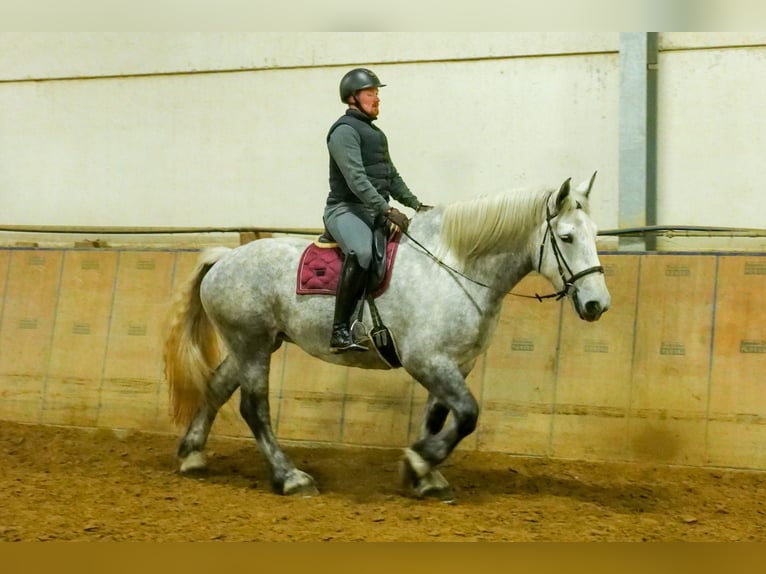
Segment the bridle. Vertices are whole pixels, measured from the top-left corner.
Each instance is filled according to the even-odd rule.
[[[566,296],[573,290],[573,297],[576,297],[577,289],[575,282],[583,277],[593,273],[604,273],[604,268],[600,265],[587,268],[576,273],[573,273],[564,256],[557,242],[553,232],[551,222],[554,216],[550,213],[550,208],[546,202],[546,229],[541,242],[540,246],[537,270],[540,274],[543,260],[545,243],[548,236],[550,239],[552,251],[556,260],[558,270],[563,285],[562,289],[555,293],[545,296],[533,296],[539,299],[555,297],[557,301]]]
[[[508,292],[506,293],[518,297],[536,299],[540,301],[553,298],[558,301],[572,292],[576,300],[577,289],[575,282],[591,273],[605,273],[602,265],[593,266],[573,274],[555,238],[551,222],[555,215],[551,214],[549,205],[546,201],[546,228],[540,246],[537,268],[539,274],[541,270],[545,251],[545,244],[548,237],[550,238],[551,247],[555,257],[559,274],[562,280],[563,288],[557,292],[545,295],[534,294],[530,295]],[[469,277],[441,260],[415,239],[407,231],[402,232],[427,255],[439,265],[475,284],[494,291],[500,291],[496,288]]]

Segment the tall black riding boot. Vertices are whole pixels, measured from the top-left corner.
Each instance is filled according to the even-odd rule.
[[[367,351],[368,347],[362,344],[355,342],[349,327],[351,317],[359,294],[363,288],[366,277],[366,271],[359,265],[356,255],[353,251],[347,254],[343,266],[336,293],[334,318],[330,348],[331,353],[338,353],[350,350]]]

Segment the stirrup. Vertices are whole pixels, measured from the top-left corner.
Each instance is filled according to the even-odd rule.
[[[349,351],[358,351],[362,352],[369,351],[368,347],[362,344],[356,342],[352,340],[348,345],[342,346],[330,346],[330,352],[336,354],[337,354]]]
[[[358,344],[365,345],[370,341],[369,333],[364,323],[359,319],[355,319],[350,326],[349,331],[351,338],[353,342]]]
[[[358,321],[354,321],[351,328],[348,331],[348,343],[333,344],[332,337],[330,344],[330,353],[340,353],[353,350],[354,351],[368,351],[369,347],[364,344],[367,339],[368,338],[360,339],[355,336],[354,330]],[[362,329],[364,329],[364,325],[360,323]]]

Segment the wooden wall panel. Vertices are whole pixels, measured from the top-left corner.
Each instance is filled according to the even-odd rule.
[[[763,301],[766,290],[766,257],[742,256],[722,257],[719,263],[713,363],[711,377],[708,438],[708,464],[766,469],[766,450],[762,447],[766,442],[766,393],[764,389],[764,374],[766,370],[766,306]]]
[[[104,426],[158,430],[167,430],[166,413],[158,413],[159,384],[162,377],[162,350],[165,319],[169,304],[174,258],[174,254],[169,252],[120,252],[103,377],[97,426]]]
[[[629,432],[634,459],[655,460],[654,450],[648,447],[653,442],[662,441],[661,450],[671,457],[661,461],[685,464],[700,464],[704,458],[705,419],[707,411],[716,264],[716,256],[694,255],[653,255],[642,257],[640,278]]]
[[[5,297],[7,285],[8,274],[10,263],[11,252],[6,250],[0,250],[0,327],[2,324],[2,318],[5,305]]]
[[[600,461],[622,461],[629,460],[631,455],[628,446],[628,418],[623,415],[613,415],[614,411],[606,407],[603,411],[598,407],[590,407],[580,412],[574,409],[565,414],[557,413],[554,421],[551,454],[556,457]]]
[[[179,251],[175,252],[175,258],[173,272],[172,287],[174,291],[184,284],[196,267],[200,255],[200,251],[193,250],[191,251]]]
[[[718,273],[715,334],[710,411],[715,412],[766,416],[766,393],[764,389],[764,374],[766,370],[766,305],[763,300],[766,293],[766,262],[765,258],[739,257],[732,256],[721,260]]]
[[[695,466],[703,465],[706,457],[705,437],[707,424],[704,415],[694,412],[669,414],[650,412],[648,413],[638,413],[629,419],[629,434],[630,460],[655,464],[677,464]]]
[[[611,307],[597,322],[589,323],[582,321],[568,303],[563,315],[556,388],[556,412],[553,426],[552,447],[556,456],[595,459],[612,459],[626,456],[627,438],[627,416],[630,398],[635,321],[636,314],[639,255],[603,255],[601,259],[612,301]]]
[[[407,444],[412,397],[412,385],[417,383],[402,369],[381,371],[350,368],[348,372],[348,380],[345,396],[341,442],[358,445],[401,447]]]
[[[633,402],[633,409],[645,409],[705,412],[710,359],[716,260],[713,256],[660,255],[642,257],[638,310],[636,330],[636,348]]]
[[[704,464],[713,466],[748,469],[766,470],[766,425],[761,417],[732,416],[724,417],[719,414],[716,418],[712,418],[708,423],[707,436],[707,454]]]
[[[52,343],[52,336],[58,298],[63,252],[50,250],[6,250],[8,268],[0,336],[0,392],[2,396],[0,403],[0,418],[22,422],[41,422],[43,387],[48,370]]]
[[[589,323],[580,319],[570,304],[565,305],[566,309],[563,315],[556,397],[559,407],[587,405],[627,410],[629,400],[637,298],[636,282],[638,278],[639,256],[602,256],[607,285],[612,299],[612,306],[597,322]]]
[[[278,436],[286,439],[325,442],[340,442],[342,434],[344,402],[349,368],[323,362],[309,355],[296,346],[291,344],[286,346],[284,375],[281,390],[277,422]]]
[[[759,254],[603,254],[613,306],[599,322],[588,324],[577,318],[569,303],[507,297],[493,342],[469,376],[468,384],[481,404],[479,427],[458,448],[573,458],[766,469],[766,393],[762,392],[762,374],[766,368],[766,308],[760,302],[766,287],[766,256]],[[197,251],[10,249],[0,251],[0,418],[25,422],[183,432],[171,426],[166,383],[162,379],[161,351],[166,313],[173,291],[197,264]],[[270,386],[272,422],[280,439],[306,442],[402,447],[417,439],[427,392],[403,371],[365,371],[322,363],[292,345],[284,345],[272,356]],[[212,432],[227,436],[252,437],[240,414],[237,392],[220,413]],[[548,293],[551,289],[540,276],[530,275],[514,291],[518,293]]]
[[[482,450],[495,450],[514,453],[543,454],[549,451],[551,419],[553,411],[553,390],[562,303],[551,300],[538,301],[509,295],[505,300],[494,339],[486,354],[482,397],[483,407],[481,427],[478,434],[478,448]],[[521,294],[550,293],[552,289],[546,280],[539,275],[533,274],[525,278],[513,291]]]
[[[86,250],[65,252],[50,362],[44,390],[42,422],[52,424],[96,426],[98,419],[101,383],[105,362],[107,336],[110,324],[116,273],[117,253]]]

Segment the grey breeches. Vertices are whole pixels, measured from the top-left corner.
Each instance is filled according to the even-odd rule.
[[[364,270],[369,270],[372,259],[373,233],[369,226],[354,213],[348,212],[334,217],[327,218],[325,222],[327,228],[344,253],[355,252],[359,264]]]

